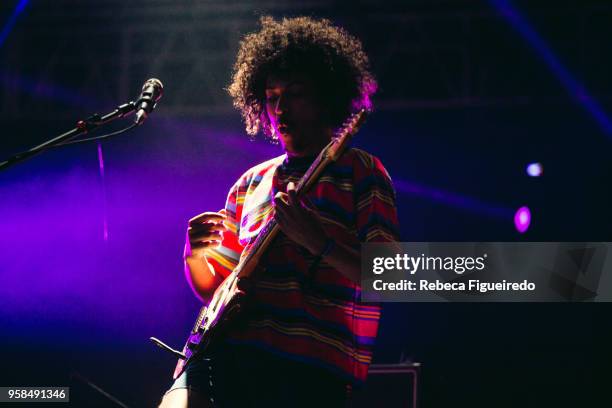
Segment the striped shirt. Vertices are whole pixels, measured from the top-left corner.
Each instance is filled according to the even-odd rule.
[[[281,233],[272,243],[261,260],[246,324],[228,333],[228,341],[241,344],[249,344],[294,360],[317,365],[335,372],[351,381],[360,382],[365,380],[378,327],[380,306],[360,303],[360,287],[323,261],[312,272],[310,267],[315,258],[308,250],[293,242]],[[389,175],[378,158],[355,148],[349,150],[336,162],[327,167],[318,181],[306,195],[318,213],[327,236],[359,250],[360,243],[372,241],[398,241],[399,234],[394,191]],[[283,155],[253,167],[243,174],[229,192],[226,204],[228,231],[224,233],[222,245],[208,254],[209,264],[223,277],[227,276],[238,263],[241,255],[246,254],[263,226],[273,215],[272,200],[277,191],[286,191],[287,182],[297,183],[312,162],[314,158],[288,158]]]

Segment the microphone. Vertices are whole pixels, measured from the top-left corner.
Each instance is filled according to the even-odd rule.
[[[159,79],[151,78],[144,83],[141,94],[136,103],[136,113],[135,124],[140,125],[144,122],[156,106],[157,103],[163,94],[163,85]]]

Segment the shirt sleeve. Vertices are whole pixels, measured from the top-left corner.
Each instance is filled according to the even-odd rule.
[[[242,209],[242,205],[244,198],[238,181],[232,188],[228,194],[225,207],[227,220],[225,222],[227,229],[223,234],[223,239],[221,245],[217,248],[210,250],[207,255],[207,259],[209,263],[214,269],[215,273],[219,273],[224,278],[228,276],[238,264],[243,248],[238,239]]]
[[[400,237],[396,203],[396,194],[390,176],[378,158],[362,151],[356,151],[355,174],[356,225],[359,242],[384,242],[399,241]]]

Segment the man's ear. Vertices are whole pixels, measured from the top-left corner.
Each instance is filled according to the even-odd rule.
[[[267,116],[266,106],[265,103],[265,98],[259,101],[262,108],[261,114],[260,112],[257,122],[258,129],[263,133],[264,137],[276,142],[278,141],[278,137],[275,133],[273,129]]]

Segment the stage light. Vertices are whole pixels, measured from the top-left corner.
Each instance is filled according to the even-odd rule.
[[[575,77],[556,55],[553,50],[544,39],[514,5],[511,0],[490,0],[490,2],[500,13],[501,17],[505,18],[535,50],[552,72],[566,89],[570,95],[590,113],[599,124],[608,136],[612,136],[612,121],[608,116],[606,111],[594,97],[588,93],[586,87],[581,83]]]
[[[29,0],[20,0],[9,19],[0,32],[0,47],[3,45],[13,28],[17,21],[18,17],[23,11],[28,4]]]
[[[514,217],[514,221],[515,227],[520,234],[525,233],[529,227],[531,220],[531,214],[529,208],[525,206],[519,208],[516,212]]]
[[[541,163],[535,162],[534,163],[530,163],[526,168],[526,170],[527,174],[531,177],[540,177],[543,173],[543,167]]]

